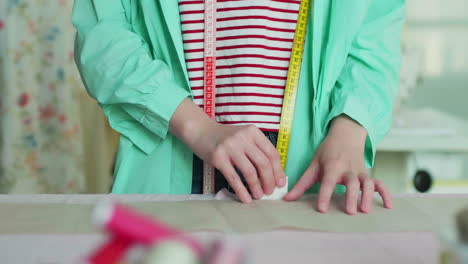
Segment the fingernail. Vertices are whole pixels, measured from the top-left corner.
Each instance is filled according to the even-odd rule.
[[[273,194],[274,191],[276,187],[275,187],[270,190],[264,190],[264,192],[266,195],[270,195]]]
[[[255,199],[261,199],[263,196],[264,195],[263,192],[260,191],[255,194]]]
[[[348,208],[346,209],[348,210],[346,210],[349,215],[355,215],[357,213],[356,210],[355,210]]]
[[[283,187],[286,183],[286,178],[283,177],[279,179],[279,187]]]
[[[326,203],[320,203],[318,206],[318,210],[322,213],[327,213],[328,210],[325,204]]]

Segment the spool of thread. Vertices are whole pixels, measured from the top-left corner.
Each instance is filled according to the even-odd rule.
[[[167,240],[157,244],[151,249],[146,257],[144,264],[163,264],[167,263],[174,264],[201,264],[200,257],[190,246],[183,242],[179,240]]]

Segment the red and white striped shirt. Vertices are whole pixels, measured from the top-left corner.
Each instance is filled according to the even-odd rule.
[[[216,36],[217,40],[216,97],[216,121],[225,124],[253,124],[265,131],[278,131],[284,91],[289,64],[290,56],[300,4],[300,0],[217,0],[217,25]],[[204,0],[179,0],[185,55],[188,72],[195,103],[203,108],[203,93],[204,17]]]

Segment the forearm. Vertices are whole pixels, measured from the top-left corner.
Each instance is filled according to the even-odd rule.
[[[171,119],[169,128],[170,132],[185,143],[189,147],[193,146],[199,139],[202,134],[208,129],[216,125],[216,123],[211,119],[192,101],[188,98],[187,98],[181,102],[174,113]]]

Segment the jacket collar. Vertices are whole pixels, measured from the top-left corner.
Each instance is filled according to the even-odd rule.
[[[181,26],[180,16],[178,4],[178,1],[174,0],[160,0],[161,5],[165,20],[177,52],[177,55],[184,71],[185,77],[187,77],[187,71],[186,67],[184,51],[183,46],[183,42]]]
[[[178,60],[180,64],[183,71],[184,78],[187,84],[187,87],[190,87],[186,65],[183,45],[183,41],[181,29],[179,9],[177,0],[159,0],[160,4],[167,27],[177,54]],[[161,29],[155,29],[151,21],[151,16],[155,10],[159,10],[156,4],[157,0],[142,0],[142,6],[145,19],[145,24],[151,31],[156,32]],[[156,37],[155,34],[150,34],[151,39],[152,38]],[[147,13],[150,11],[151,15]],[[151,40],[155,42],[154,38]]]

